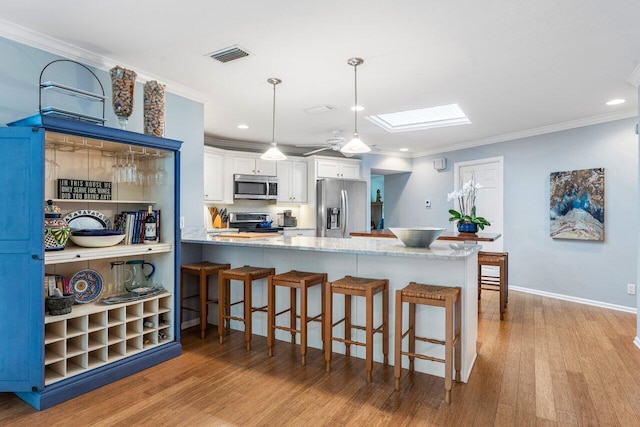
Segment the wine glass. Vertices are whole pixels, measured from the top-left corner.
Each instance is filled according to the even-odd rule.
[[[148,159],[148,168],[146,177],[147,185],[151,186],[156,184],[155,183],[155,172],[153,168],[152,167],[152,159]]]
[[[155,179],[156,185],[161,186],[165,184],[166,180],[166,171],[165,171],[163,166],[164,162],[164,158],[159,158],[160,163],[159,167],[156,171],[155,175]]]
[[[120,181],[120,173],[118,165],[118,154],[114,152],[113,157],[113,164],[111,170],[111,175],[113,183],[119,183]]]
[[[137,167],[135,163],[134,152],[131,151],[126,154],[127,160],[126,171],[127,183],[132,184],[137,182]],[[132,157],[129,159],[129,155]]]

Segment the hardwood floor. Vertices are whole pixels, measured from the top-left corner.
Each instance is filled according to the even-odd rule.
[[[306,368],[300,367],[298,349],[285,342],[276,342],[274,358],[267,358],[266,338],[254,335],[252,353],[245,353],[242,332],[236,332],[221,346],[211,326],[205,340],[200,340],[197,326],[183,335],[184,353],[179,357],[39,413],[11,393],[0,393],[0,426],[26,425],[71,426],[79,425],[292,426],[327,426],[350,425],[383,426],[416,425],[477,426],[504,425],[603,425],[640,426],[640,351],[632,342],[636,333],[635,315],[511,291],[505,322],[500,322],[496,292],[484,292],[480,310],[478,358],[468,384],[454,384],[451,406],[444,404],[444,380],[423,374],[403,375],[401,391],[394,392],[393,368],[374,364],[373,383],[367,384],[363,360],[334,355],[331,374],[325,373],[321,350],[309,349]]]

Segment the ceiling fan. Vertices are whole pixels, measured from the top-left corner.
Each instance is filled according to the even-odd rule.
[[[297,145],[297,147],[307,147],[305,148],[322,147],[303,154],[303,156],[307,156],[323,151],[328,150],[339,151],[347,142],[346,138],[340,137],[341,130],[333,129],[332,132],[332,136],[326,140],[325,144],[319,145]]]

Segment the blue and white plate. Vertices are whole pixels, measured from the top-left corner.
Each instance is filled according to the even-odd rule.
[[[103,291],[103,278],[97,271],[90,269],[83,269],[74,274],[70,280],[70,287],[75,296],[75,301],[80,304],[89,303],[95,301]]]

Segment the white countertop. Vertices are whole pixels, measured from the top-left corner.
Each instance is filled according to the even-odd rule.
[[[182,242],[187,243],[215,245],[223,245],[300,250],[305,251],[334,252],[373,255],[409,257],[418,257],[436,259],[461,260],[479,251],[482,246],[473,244],[464,244],[436,241],[428,248],[407,248],[398,239],[356,239],[297,236],[291,237],[274,237],[250,239],[228,238],[194,233],[190,235],[183,233]]]

